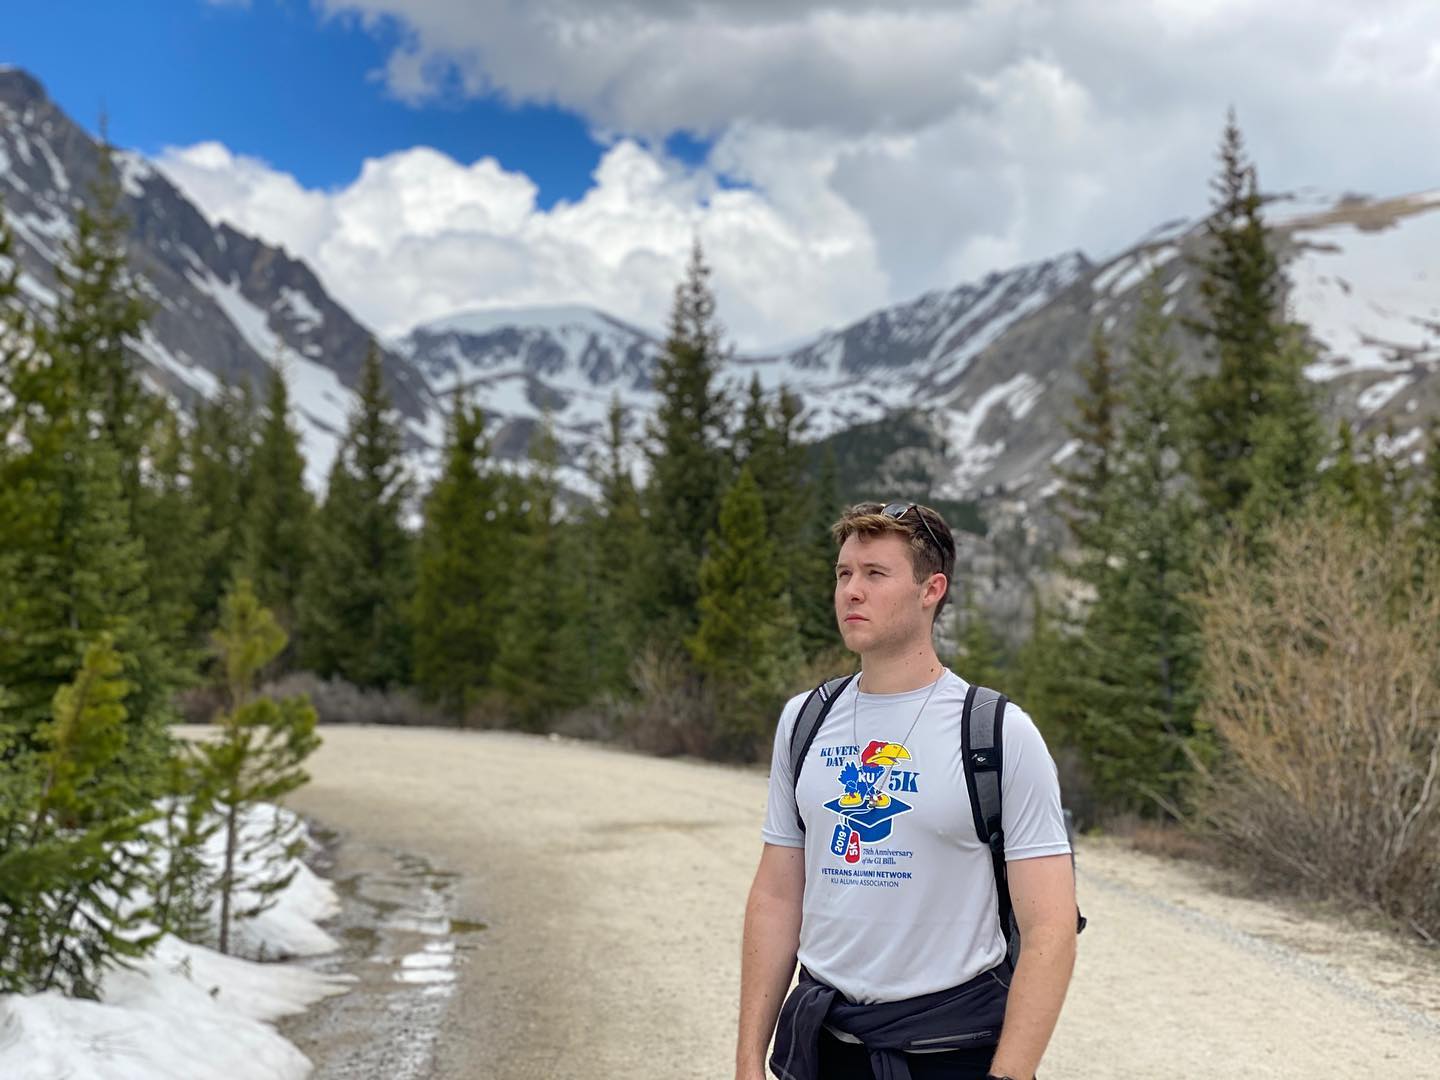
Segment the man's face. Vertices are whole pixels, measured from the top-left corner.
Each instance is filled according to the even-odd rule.
[[[917,639],[928,640],[931,632],[931,614],[946,585],[944,576],[936,573],[922,583],[916,584],[906,538],[895,533],[874,537],[850,536],[841,547],[836,563],[835,606],[837,622],[846,647],[858,653],[895,648]]]

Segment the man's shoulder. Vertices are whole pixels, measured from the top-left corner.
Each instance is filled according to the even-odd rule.
[[[788,699],[781,710],[778,723],[787,733],[793,731],[799,713],[809,695],[815,687],[809,687],[795,694]]]
[[[808,685],[788,699],[782,708],[779,719],[779,724],[787,733],[793,731],[799,715],[806,701],[817,688],[817,685]],[[838,678],[845,678],[847,675],[827,676],[820,685],[831,682]]]

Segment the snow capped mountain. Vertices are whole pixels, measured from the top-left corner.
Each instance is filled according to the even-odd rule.
[[[921,403],[944,411],[945,403],[962,393],[967,366],[1011,327],[1044,306],[1085,272],[1089,265],[1079,253],[987,276],[983,281],[925,295],[915,301],[877,312],[846,328],[827,332],[776,356],[735,356],[723,369],[717,384],[737,403],[753,376],[771,393],[784,386],[801,397],[808,438],[825,437]],[[610,400],[618,399],[629,417],[631,434],[656,405],[650,389],[650,370],[663,345],[659,336],[584,307],[471,311],[422,325],[392,346],[426,376],[438,394],[463,386],[501,425],[503,445],[513,422],[531,425],[548,411],[563,439],[575,445],[599,439]],[[1035,379],[1014,378],[987,398],[987,407],[1004,398],[1022,416],[1026,397],[1035,394]],[[964,430],[967,412],[961,407],[955,421]]]
[[[219,392],[222,380],[262,386],[272,364],[282,365],[290,379],[312,487],[322,489],[372,335],[334,301],[307,265],[226,225],[209,222],[167,178],[138,155],[123,150],[114,156],[122,191],[120,208],[131,224],[127,253],[132,280],[153,308],[146,331],[134,349],[145,362],[144,379],[184,411]],[[0,70],[0,199],[15,235],[21,290],[41,316],[54,301],[54,268],[62,258],[63,242],[73,234],[75,212],[97,176],[101,160],[97,144],[47,98],[41,85],[22,70]],[[438,437],[430,392],[425,380],[398,355],[383,357],[389,388],[418,448]]]
[[[1081,387],[1077,373],[1097,326],[1111,338],[1120,365],[1144,280],[1154,273],[1167,295],[1166,310],[1180,318],[1201,314],[1194,260],[1205,240],[1199,219],[1162,224],[1130,248],[1096,264],[1077,252],[1021,266],[881,310],[769,355],[736,355],[724,361],[718,382],[736,406],[753,376],[772,394],[783,385],[801,397],[807,438],[851,439],[853,433],[904,410],[926,435],[899,450],[929,478],[919,485],[943,500],[985,499],[992,520],[1013,519],[1033,538],[1055,525],[1045,501],[1055,490],[1054,467],[1074,450],[1064,427]],[[307,480],[319,491],[350,408],[371,333],[331,297],[310,269],[282,251],[204,217],[178,188],[137,154],[117,154],[134,279],[155,309],[138,351],[149,382],[185,409],[217,393],[223,380],[261,384],[275,363],[287,371],[308,460]],[[1291,314],[1311,327],[1319,359],[1308,369],[1330,417],[1347,416],[1361,429],[1394,427],[1390,451],[1416,453],[1425,420],[1440,413],[1440,265],[1440,191],[1389,199],[1307,194],[1273,202],[1269,214],[1289,278]],[[480,307],[418,326],[382,350],[382,363],[423,481],[434,466],[452,391],[463,388],[486,412],[497,457],[519,461],[540,418],[551,417],[569,461],[560,479],[575,491],[588,492],[585,458],[598,447],[612,399],[620,401],[632,441],[657,406],[650,381],[664,335],[583,307],[497,309]],[[0,198],[17,238],[23,295],[40,312],[54,302],[54,267],[99,160],[95,142],[57,109],[30,75],[0,69]],[[1177,332],[1184,367],[1199,372],[1207,361],[1193,336]],[[875,478],[894,474],[872,461]]]
[[[730,375],[731,384],[747,381],[753,372],[769,390],[784,384],[802,396],[811,437],[831,435],[853,425],[878,420],[894,410],[921,408],[943,413],[970,387],[965,375],[971,364],[1015,326],[1062,294],[1089,266],[1083,255],[1072,253],[1059,258],[990,274],[983,281],[927,294],[914,301],[876,312],[848,327],[820,335],[817,339],[776,357],[738,358]],[[1025,384],[1013,381],[1008,393],[1026,394]]]
[[[1332,419],[1347,418],[1360,431],[1395,429],[1380,441],[1387,453],[1407,452],[1418,461],[1424,424],[1440,413],[1440,290],[1440,190],[1383,199],[1350,194],[1335,198],[1307,191],[1273,200],[1268,216],[1289,283],[1288,316],[1307,327],[1317,357],[1305,373],[1316,385],[1323,408]],[[1203,244],[1203,223],[1179,222],[1102,265],[1089,285],[1095,297],[1090,313],[1121,342],[1138,297],[1140,284],[1149,273],[1158,273],[1167,294],[1166,312],[1199,315],[1192,262]],[[1180,335],[1185,357],[1198,369],[1203,360],[1193,340]]]

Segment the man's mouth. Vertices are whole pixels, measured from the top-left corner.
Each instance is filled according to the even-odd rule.
[[[844,621],[848,622],[855,621],[867,621],[866,617],[852,614],[845,617]]]

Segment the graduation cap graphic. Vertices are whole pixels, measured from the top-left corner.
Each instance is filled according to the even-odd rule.
[[[826,808],[847,820],[862,842],[871,843],[886,839],[890,836],[894,817],[912,809],[911,805],[892,797],[886,806],[878,806],[858,812],[852,807],[842,806],[840,797],[823,804]]]

